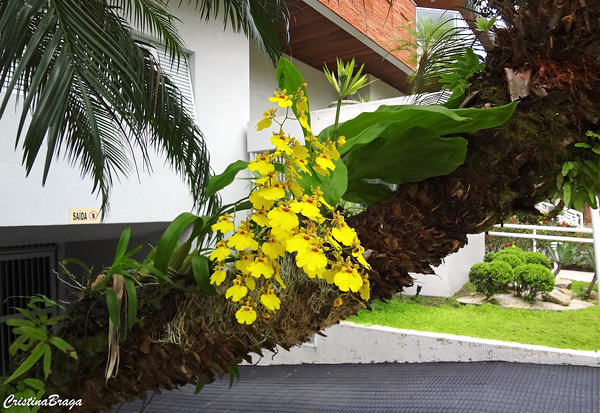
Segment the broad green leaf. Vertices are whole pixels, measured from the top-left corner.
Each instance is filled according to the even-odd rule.
[[[154,267],[163,273],[167,273],[168,269],[168,264],[181,235],[182,231],[199,218],[198,216],[190,213],[182,213],[168,226],[158,243],[158,244],[154,262]]]
[[[294,94],[304,82],[302,75],[290,61],[284,57],[281,57],[277,66],[276,75],[279,87],[283,92],[284,88],[289,96],[289,94]],[[295,116],[298,116],[295,101],[291,108]],[[309,106],[309,110],[306,114],[309,126],[311,125],[310,110]],[[306,88],[303,93],[307,99],[307,105],[309,104],[308,95]],[[304,134],[308,132],[303,128]]]
[[[40,320],[32,315],[30,311],[26,309],[18,308],[15,309],[27,317],[33,324],[38,325],[40,324]]]
[[[38,294],[30,298],[30,302],[28,303],[33,304],[43,302],[46,308],[56,306],[62,310],[62,311],[66,311],[65,307],[50,299],[46,296],[42,294]]]
[[[380,183],[371,183],[364,180],[357,180],[350,181],[347,191],[343,196],[345,200],[356,203],[363,203],[370,205],[386,200],[392,197],[394,193],[388,185]]]
[[[347,162],[349,186],[353,187],[360,184],[363,179],[377,179],[394,184],[401,184],[411,182],[417,182],[431,177],[449,174],[464,162],[467,146],[467,141],[461,137],[443,138],[439,137],[429,129],[416,127],[401,133],[393,138],[378,138],[367,145],[350,153]]]
[[[44,384],[41,380],[29,378],[25,379],[22,381],[29,386],[37,390],[43,389],[44,388]]]
[[[22,332],[24,334],[35,340],[42,341],[46,342],[48,338],[46,333],[39,328],[35,328],[28,326],[23,326],[19,328]]]
[[[562,199],[563,201],[567,207],[570,205],[571,197],[571,185],[568,183],[564,183],[563,188],[563,195]]]
[[[216,290],[212,284],[210,284],[210,272],[209,261],[208,257],[201,255],[194,255],[192,258],[192,268],[195,280],[197,284],[202,290],[202,291],[208,295],[214,295],[218,294]]]
[[[51,349],[49,345],[46,345],[44,348],[43,368],[45,377],[47,380],[49,373],[50,375],[51,357]]]
[[[73,258],[69,258],[62,261],[63,266],[64,265],[72,263],[77,265],[81,267],[85,272],[85,273],[89,278],[91,275],[91,271],[87,265],[81,261],[77,259]]]
[[[116,293],[112,288],[107,288],[106,291],[107,308],[108,308],[109,315],[115,329],[118,329],[120,317],[119,312],[118,302],[117,298]]]
[[[55,336],[53,336],[49,338],[49,342],[68,355],[72,357],[77,360],[77,355],[75,351],[72,346],[59,337]]]
[[[140,267],[146,269],[156,276],[162,281],[164,281],[172,285],[174,285],[173,281],[163,272],[159,270],[153,266],[152,265],[140,264]]]
[[[299,174],[298,184],[302,187],[307,194],[311,195],[311,188],[316,189],[318,186],[323,193],[323,197],[328,204],[335,207],[342,196],[346,191],[348,183],[348,172],[346,166],[341,159],[333,161],[336,170],[330,171],[330,175],[325,176],[318,173],[309,165],[307,168],[311,171],[311,175],[303,172]]]
[[[240,375],[239,369],[237,365],[227,364],[227,367],[229,371],[230,375],[230,388],[232,387],[234,380],[239,381]]]
[[[137,315],[137,309],[138,305],[137,298],[137,294],[135,284],[131,278],[124,277],[124,280],[126,288],[127,294],[127,311],[128,309],[127,326],[130,331],[136,321]]]
[[[6,324],[10,326],[14,326],[23,327],[25,326],[30,327],[35,329],[37,326],[33,323],[31,321],[19,318],[14,318],[16,319],[10,319],[6,321]]]
[[[17,337],[14,342],[10,345],[9,350],[9,354],[14,357],[18,350],[25,350],[28,348],[23,344],[30,338],[26,335],[22,334]]]
[[[129,243],[131,232],[131,228],[127,226],[123,231],[120,237],[119,241],[115,255],[115,260],[114,258],[113,266],[117,264],[125,254]]]
[[[198,381],[195,387],[194,395],[198,395],[201,392],[205,385],[206,384],[201,381]]]
[[[405,131],[414,127],[425,127],[438,136],[467,132],[473,132],[479,130],[498,126],[506,122],[513,113],[517,103],[512,103],[504,106],[485,109],[449,109],[440,105],[422,106],[407,105],[395,106],[380,106],[377,111],[370,113],[363,113],[351,120],[344,122],[339,128],[338,135],[346,137],[346,144],[338,149],[341,155],[348,153],[356,146],[363,146],[378,138],[390,138],[396,136]],[[329,132],[329,127],[319,134],[319,140],[326,138],[323,134]]]
[[[211,177],[208,182],[205,192],[207,199],[233,182],[237,174],[248,167],[249,162],[241,160],[239,160],[230,164],[223,173]]]
[[[41,358],[44,353],[47,344],[41,341],[34,349],[27,359],[18,367],[12,375],[3,382],[3,384],[7,384],[16,378],[20,376],[26,372]]]
[[[587,148],[591,148],[591,146],[589,144],[585,143],[577,143],[573,146],[578,147]]]

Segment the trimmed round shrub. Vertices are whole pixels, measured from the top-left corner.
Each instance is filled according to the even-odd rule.
[[[533,302],[538,293],[548,292],[552,291],[554,284],[554,276],[551,270],[540,264],[524,264],[514,270],[514,280],[516,293],[528,302]]]
[[[493,260],[496,255],[496,253],[492,252],[488,252],[490,253],[486,253],[484,257],[484,262],[489,262],[493,261]]]
[[[521,258],[525,259],[524,260],[525,264],[537,264],[542,265],[547,268],[550,269],[553,267],[550,261],[543,253],[539,252],[525,252]]]
[[[520,255],[525,254],[525,251],[518,247],[514,247],[510,246],[512,247],[508,247],[496,253],[497,254],[512,254],[522,256]]]
[[[485,294],[487,299],[491,297],[496,293],[503,290],[506,286],[513,278],[513,271],[511,267],[507,262],[501,261],[493,261],[491,262],[485,262],[476,264],[472,266],[469,275],[469,281],[476,286],[476,291]]]
[[[513,269],[517,268],[519,266],[524,264],[524,260],[522,259],[520,255],[516,254],[508,253],[503,254],[497,253],[492,262],[501,261],[508,263]]]

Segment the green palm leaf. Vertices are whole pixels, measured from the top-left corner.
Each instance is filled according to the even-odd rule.
[[[235,31],[241,31],[264,53],[271,59],[275,66],[282,53],[278,37],[278,32],[287,40],[289,20],[289,12],[285,0],[196,0],[196,8],[204,19],[216,18],[221,14],[225,27],[230,23]],[[190,4],[194,0],[188,0]]]
[[[141,151],[144,164],[150,169],[148,151],[151,147],[165,155],[172,168],[183,177],[197,202],[203,200],[203,191],[210,174],[209,159],[202,133],[195,124],[189,105],[176,87],[163,73],[154,57],[132,37],[130,27],[114,6],[102,0],[37,0],[27,1],[11,0],[0,7],[0,91],[5,93],[0,109],[0,117],[5,112],[11,92],[17,91],[23,95],[23,104],[16,145],[22,145],[26,170],[30,172],[44,143],[47,147],[43,177],[45,184],[53,158],[63,155],[73,164],[78,164],[82,174],[93,178],[93,191],[102,195],[102,209],[107,210],[110,191],[114,178],[128,175],[135,167],[134,149]],[[117,2],[128,11],[128,2],[133,4],[134,17],[146,20],[149,30],[164,40],[175,58],[183,52],[182,44],[172,25],[172,20],[160,4],[142,0]],[[29,115],[32,119],[27,129],[24,122]]]

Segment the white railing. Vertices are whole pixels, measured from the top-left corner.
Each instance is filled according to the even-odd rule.
[[[568,225],[579,227],[584,227],[584,218],[583,213],[573,209],[568,208],[564,208],[560,214],[555,218],[559,222],[564,221]],[[545,201],[540,203],[536,204],[536,209],[545,214],[547,214],[555,208],[555,205],[550,202]]]
[[[544,240],[568,242],[587,243],[592,243],[594,242],[593,238],[572,237],[549,235],[537,235],[537,231],[573,232],[577,233],[592,234],[593,232],[592,228],[578,227],[564,227],[544,226],[534,225],[512,224],[506,224],[502,225],[498,224],[493,227],[498,228],[502,228],[519,229],[528,231],[532,231],[532,233],[522,234],[524,233],[517,233],[493,231],[488,231],[486,235],[532,239],[533,243],[533,252],[537,251],[537,240]]]

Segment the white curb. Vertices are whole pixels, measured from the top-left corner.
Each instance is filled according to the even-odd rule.
[[[260,360],[255,356],[254,361],[260,365],[283,364],[330,364],[395,362],[400,363],[499,361],[542,364],[555,364],[600,367],[600,351],[585,351],[561,349],[535,345],[530,345],[446,334],[415,331],[379,326],[365,326],[346,321],[324,330],[327,337],[317,336],[313,344],[293,348],[288,352],[282,349],[276,354],[265,352],[265,357]]]

